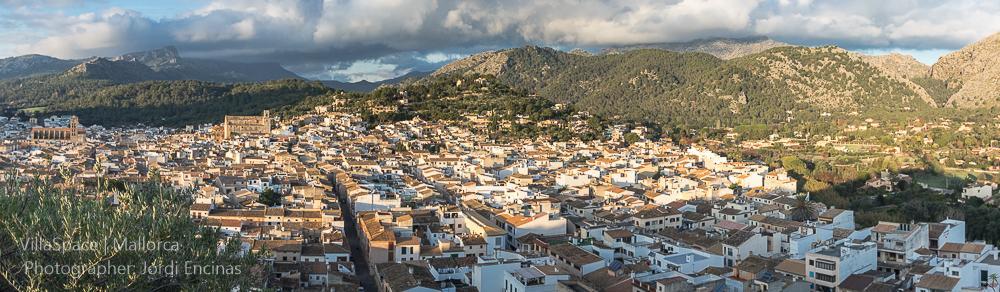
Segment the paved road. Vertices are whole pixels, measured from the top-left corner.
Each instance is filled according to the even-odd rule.
[[[338,194],[338,199],[345,223],[345,238],[349,246],[351,257],[355,267],[355,271],[360,281],[363,288],[368,292],[374,292],[379,291],[369,270],[368,262],[359,242],[359,234],[357,226],[357,221],[345,194]],[[329,181],[333,181],[332,176]]]

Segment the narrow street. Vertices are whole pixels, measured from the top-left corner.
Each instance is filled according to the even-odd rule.
[[[337,195],[344,221],[344,236],[350,250],[352,261],[354,265],[357,276],[361,284],[365,291],[373,292],[378,291],[375,280],[372,277],[367,259],[360,243],[356,217],[347,199],[345,194],[340,194],[334,191]],[[332,176],[329,181],[334,181]]]

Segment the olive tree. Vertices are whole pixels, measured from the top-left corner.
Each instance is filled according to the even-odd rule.
[[[208,291],[245,290],[262,284],[262,270],[258,264],[259,255],[248,251],[239,240],[227,239],[217,229],[198,226],[189,218],[190,194],[155,182],[121,185],[112,189],[99,180],[98,186],[84,189],[66,189],[45,181],[16,179],[9,176],[0,186],[0,290],[31,291],[62,290],[139,291],[204,289]]]

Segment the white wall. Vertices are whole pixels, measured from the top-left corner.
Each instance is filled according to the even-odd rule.
[[[472,268],[472,286],[476,287],[481,291],[503,291],[504,285],[504,278],[499,276],[509,271],[515,270],[520,268],[520,262],[508,262],[510,263],[487,264],[478,264]]]

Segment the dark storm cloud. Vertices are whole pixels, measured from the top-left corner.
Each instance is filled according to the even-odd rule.
[[[169,18],[155,20],[136,11],[118,8],[76,15],[38,14],[20,8],[14,12],[46,30],[46,36],[38,39],[24,39],[13,44],[15,53],[39,53],[71,58],[116,54],[171,45],[177,46],[185,56],[247,61],[275,61],[305,76],[350,79],[378,77],[353,71],[369,68],[382,74],[394,74],[414,70],[432,69],[445,60],[487,49],[535,44],[566,47],[593,47],[692,40],[696,38],[765,35],[785,41],[809,45],[834,44],[853,49],[899,48],[912,49],[953,49],[1000,30],[1000,2],[966,0],[950,1],[902,0],[881,1],[757,0],[559,0],[545,1],[523,0],[301,0],[297,1],[255,0],[245,1],[220,0],[207,3],[204,7]],[[351,66],[360,60],[364,66]],[[1,3],[26,2],[7,0]]]

